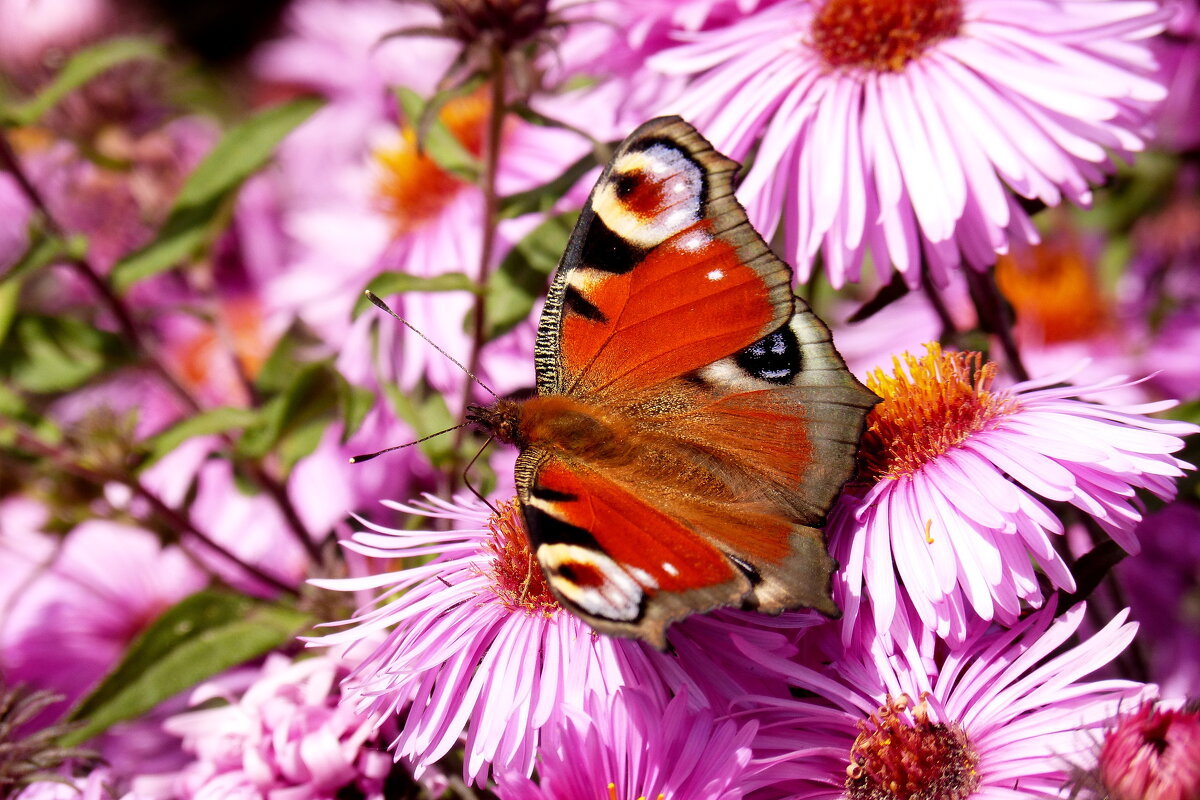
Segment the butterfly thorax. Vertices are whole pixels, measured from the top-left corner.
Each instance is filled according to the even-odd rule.
[[[487,407],[468,408],[467,419],[499,440],[512,444],[523,450],[531,447],[580,457],[590,461],[617,463],[627,460],[636,448],[628,421],[598,406],[564,395],[549,395],[520,400],[502,399]]]

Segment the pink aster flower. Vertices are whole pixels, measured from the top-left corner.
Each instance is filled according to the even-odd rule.
[[[688,42],[658,54],[649,63],[658,71],[694,77],[688,90],[666,109],[689,117],[723,151],[740,160],[759,145],[739,194],[757,228],[770,232],[780,224],[802,280],[809,278],[818,251],[834,286],[857,279],[866,254],[881,272],[891,263],[915,288],[925,259],[939,284],[960,262],[988,266],[1011,238],[1034,241],[1036,233],[1013,193],[1049,204],[1090,202],[1089,184],[1102,180],[1112,152],[1126,157],[1144,147],[1147,113],[1166,92],[1153,76],[1154,62],[1144,40],[1161,29],[1166,15],[1155,4],[1129,0],[1083,1],[946,0],[879,4],[860,0],[787,0],[768,6],[722,29],[691,34]]]
[[[595,636],[583,622],[559,608],[525,542],[514,505],[503,505],[501,516],[489,522],[489,511],[480,504],[460,505],[431,498],[411,506],[390,503],[396,510],[470,526],[448,531],[400,531],[368,525],[374,532],[357,533],[346,546],[354,552],[391,561],[437,555],[428,563],[361,578],[313,582],[319,586],[351,591],[384,588],[384,595],[349,621],[355,627],[325,636],[319,643],[348,646],[390,628],[383,642],[366,655],[347,681],[345,694],[379,723],[401,712],[404,722],[393,745],[396,757],[411,760],[418,776],[466,736],[464,773],[470,781],[481,780],[491,769],[528,775],[532,769],[540,731],[570,707],[582,708],[589,692],[607,694],[625,682],[626,655],[614,640]]]
[[[1167,708],[1152,702],[1145,702],[1134,712],[1122,716],[1106,734],[1099,752],[1098,777],[1103,791],[1096,794],[1106,800],[1184,800],[1200,796],[1200,711]]]
[[[348,791],[360,797],[382,799],[384,782],[392,767],[390,756],[370,746],[375,727],[340,701],[336,683],[341,671],[337,659],[329,655],[292,661],[278,654],[270,655],[260,673],[244,692],[236,692],[219,682],[201,685],[190,696],[193,706],[224,699],[225,704],[182,713],[165,721],[163,728],[182,739],[184,748],[196,758],[176,776],[172,796],[178,800],[235,796],[246,800],[285,797],[309,800],[332,800]]]
[[[80,524],[67,536],[51,567],[30,583],[12,605],[7,622],[0,634],[0,666],[10,682],[23,682],[62,693],[68,701],[74,701],[114,665],[132,639],[169,606],[206,584],[205,577],[176,546],[162,547],[151,532],[112,522],[93,519]]]
[[[740,784],[751,758],[751,746],[757,723],[715,719],[710,711],[690,708],[685,692],[666,703],[626,686],[609,697],[591,695],[585,712],[562,720],[543,737],[537,769],[538,784],[522,776],[500,777],[498,793],[502,800],[578,800],[582,798],[683,798],[690,800],[740,800],[743,795]]]
[[[1025,603],[1040,604],[1043,598],[1034,569],[1035,560],[1053,586],[1073,591],[1074,579],[1052,544],[1052,536],[1063,533],[1063,525],[1042,500],[1071,503],[1089,516],[1128,553],[1139,551],[1133,531],[1143,517],[1136,489],[1167,499],[1175,495],[1175,480],[1191,466],[1170,454],[1182,448],[1181,436],[1198,431],[1195,425],[1145,416],[1174,404],[1170,402],[1132,406],[1104,406],[1075,399],[1077,394],[1097,394],[1123,384],[1122,380],[1077,387],[1056,385],[1062,376],[994,389],[995,364],[981,365],[978,354],[944,353],[932,343],[925,357],[896,360],[894,377],[877,370],[867,384],[884,398],[868,418],[861,475],[829,523],[831,550],[843,567],[836,584],[848,640],[864,599],[869,597],[876,630],[887,635],[902,596],[926,625],[942,637],[961,642],[971,616],[1012,624]]]
[[[810,615],[787,615],[776,620],[740,611],[686,621],[672,628],[667,637],[678,655],[659,654],[640,642],[601,636],[558,605],[529,549],[520,515],[512,504],[502,504],[496,517],[479,503],[462,504],[430,498],[412,505],[388,504],[396,510],[455,523],[450,531],[391,530],[366,523],[373,532],[358,533],[345,545],[356,554],[384,560],[390,572],[346,579],[314,581],[318,586],[356,592],[383,590],[348,623],[354,626],[317,642],[369,650],[346,683],[346,694],[380,723],[399,714],[402,728],[393,745],[396,757],[409,760],[420,774],[465,738],[465,777],[482,781],[489,773],[528,775],[534,766],[541,733],[560,723],[564,714],[586,710],[589,694],[606,698],[625,684],[664,699],[668,692],[684,688],[693,707],[710,706],[717,714],[748,694],[786,698],[787,688],[775,673],[758,668],[761,654],[794,654],[793,634],[814,622]],[[419,564],[395,569],[392,564]]]
[[[1077,769],[1093,759],[1096,735],[1146,691],[1142,684],[1121,680],[1083,680],[1111,660],[1129,644],[1137,629],[1122,613],[1085,642],[1065,647],[1083,619],[1084,608],[1077,607],[1055,621],[1051,608],[1035,613],[1007,631],[976,623],[964,644],[940,655],[930,648],[904,648],[890,658],[876,647],[835,654],[830,665],[813,668],[782,660],[772,662],[799,690],[816,695],[771,703],[775,710],[762,713],[754,752],[761,768],[754,779],[765,788],[755,797],[813,800],[902,800],[915,797],[954,800],[1012,797],[1060,797]]]

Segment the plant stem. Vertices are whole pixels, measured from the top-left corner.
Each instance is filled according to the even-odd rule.
[[[1029,374],[1023,364],[1019,350],[1013,337],[1013,326],[1014,320],[995,282],[993,272],[989,270],[982,272],[968,266],[962,269],[967,280],[972,299],[984,330],[997,337],[1004,352],[1008,367],[1018,381],[1028,381]]]
[[[498,216],[499,198],[496,185],[503,127],[507,111],[507,64],[503,51],[494,47],[491,51],[490,87],[491,91],[489,114],[484,147],[484,161],[481,188],[483,196],[483,225],[480,258],[476,281],[480,291],[476,293],[473,312],[472,339],[467,369],[474,376],[479,370],[482,350],[486,342],[486,289],[495,247],[496,234],[499,222]],[[460,407],[464,418],[473,393],[474,382],[468,379],[464,384]],[[455,433],[454,447],[456,453],[469,431],[465,426]],[[450,485],[452,490],[457,480],[457,465],[450,474]]]
[[[139,331],[129,307],[106,280],[85,257],[73,257],[66,262],[91,285],[116,320],[120,333],[156,375],[193,415],[202,410],[201,404],[176,378],[148,346]],[[321,553],[287,495],[285,487],[265,470],[262,464],[255,462],[245,464],[251,477],[278,507],[292,534],[300,543],[314,563],[320,563]],[[52,213],[44,198],[25,173],[4,132],[0,129],[0,165],[13,176],[24,195],[41,216],[47,228],[55,235],[65,240],[68,234]],[[228,434],[223,434],[222,439],[231,450],[234,442]]]
[[[112,475],[87,467],[72,460],[67,452],[44,442],[30,433],[16,429],[17,443],[24,450],[49,459],[61,470],[101,486],[111,482],[121,483],[143,498],[161,520],[182,535],[190,536],[255,579],[283,593],[297,595],[297,590],[259,568],[244,561],[235,554],[200,530],[185,513],[168,505],[152,491],[130,474]]]

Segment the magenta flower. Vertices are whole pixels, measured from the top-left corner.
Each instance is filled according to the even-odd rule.
[[[1107,800],[1184,800],[1200,796],[1200,711],[1166,708],[1147,701],[1132,713],[1122,716],[1105,736],[1099,754],[1098,777],[1103,790],[1099,795]]]
[[[530,774],[541,730],[571,708],[582,709],[589,693],[606,695],[627,681],[627,669],[642,667],[632,680],[653,687],[653,674],[646,664],[636,665],[620,642],[594,635],[582,621],[559,608],[529,550],[514,505],[503,505],[501,517],[489,519],[489,511],[478,504],[464,505],[431,498],[411,506],[386,504],[397,510],[467,526],[447,531],[388,530],[364,522],[377,533],[358,533],[345,545],[353,552],[397,562],[436,555],[430,562],[366,577],[312,582],[321,587],[352,591],[384,589],[382,596],[354,617],[348,630],[327,635],[318,643],[370,649],[346,682],[345,694],[359,709],[380,723],[402,712],[404,722],[393,746],[396,757],[410,760],[418,775],[451,750],[466,733],[465,776],[473,782],[485,779],[490,770]]]
[[[0,634],[0,665],[10,683],[26,682],[38,688],[55,690],[73,702],[114,665],[133,638],[170,605],[204,586],[206,578],[177,547],[162,547],[151,532],[108,521],[90,520],[79,524],[65,539],[51,567],[36,578],[13,601],[4,627]]]
[[[666,704],[629,686],[608,697],[591,695],[585,713],[563,719],[543,736],[537,769],[538,784],[521,775],[500,777],[498,793],[502,800],[579,800],[583,798],[675,798],[691,800],[741,800],[741,780],[751,760],[751,744],[757,728],[755,721],[716,720],[710,711],[691,708],[684,692]]]
[[[1061,376],[994,390],[995,365],[981,365],[978,354],[944,353],[934,344],[923,359],[905,356],[906,373],[897,358],[894,378],[877,369],[867,384],[884,398],[869,417],[859,486],[850,491],[830,522],[831,549],[843,567],[837,582],[848,640],[863,601],[869,596],[875,629],[886,636],[903,596],[924,623],[942,637],[961,642],[971,616],[1013,624],[1021,612],[1023,603],[1042,603],[1033,559],[1053,586],[1073,591],[1075,581],[1050,541],[1063,532],[1062,523],[1040,499],[1070,503],[1091,516],[1123,549],[1135,554],[1139,547],[1133,532],[1143,515],[1134,493],[1139,488],[1163,499],[1175,495],[1175,479],[1191,466],[1169,454],[1182,448],[1181,436],[1198,431],[1195,425],[1144,416],[1173,403],[1106,407],[1074,398],[1079,394],[1095,394],[1122,385],[1121,381],[1077,387],[1055,387]]]
[[[607,698],[620,686],[632,685],[663,700],[671,693],[683,690],[694,708],[708,707],[718,714],[749,695],[788,697],[787,688],[775,672],[760,667],[761,657],[795,654],[794,638],[817,620],[810,614],[791,614],[775,618],[735,610],[684,621],[667,634],[675,653],[661,654],[641,642],[600,636],[557,604],[528,546],[520,516],[512,504],[502,504],[497,517],[478,504],[451,503],[430,497],[415,505],[386,504],[396,510],[455,523],[450,531],[390,530],[364,522],[373,532],[358,533],[345,546],[356,554],[386,561],[388,572],[340,580],[312,581],[321,587],[360,592],[383,591],[379,598],[367,602],[347,630],[325,636],[316,643],[348,647],[362,660],[346,682],[346,694],[366,713],[381,723],[399,714],[402,724],[393,746],[396,757],[411,761],[419,776],[465,737],[465,774],[469,781],[482,781],[488,774],[527,775],[532,771],[542,732],[587,709],[589,694]],[[394,564],[420,562],[395,570]]]
[[[182,739],[184,748],[196,758],[175,777],[172,797],[179,799],[234,796],[264,800],[282,796],[312,800],[331,800],[350,790],[360,797],[382,799],[384,782],[392,767],[390,756],[369,746],[376,727],[340,701],[336,680],[344,671],[334,657],[327,655],[292,662],[278,654],[270,655],[259,676],[239,696],[220,682],[202,685],[192,693],[191,701],[194,706],[222,698],[228,704],[191,711],[169,718],[162,727]]]
[[[771,663],[799,689],[817,696],[770,702],[774,709],[761,715],[761,729],[754,751],[762,771],[753,779],[767,789],[754,797],[844,800],[931,798],[958,800],[973,798],[1059,797],[1076,771],[1094,757],[1096,736],[1126,707],[1146,691],[1143,685],[1125,680],[1087,681],[1082,679],[1114,658],[1133,638],[1137,625],[1125,622],[1124,611],[1088,640],[1061,651],[1082,622],[1084,609],[1078,606],[1056,621],[1050,608],[1027,617],[1010,630],[998,630],[977,622],[963,645],[946,653],[910,644],[889,657],[878,648],[843,652],[835,642],[830,666],[811,668],[781,659]],[[917,625],[915,642],[928,637]]]
[[[656,55],[649,64],[660,72],[693,77],[688,89],[665,109],[688,117],[723,151],[741,160],[760,142],[740,195],[756,228],[769,232],[781,225],[802,280],[809,278],[818,251],[834,286],[857,280],[866,253],[881,273],[890,262],[915,288],[923,258],[940,284],[962,260],[982,268],[1013,239],[1034,241],[1037,234],[1012,193],[1049,204],[1091,202],[1089,184],[1101,181],[1112,152],[1126,156],[1144,147],[1147,113],[1166,92],[1153,77],[1154,62],[1144,40],[1161,29],[1166,16],[1154,4],[1117,0],[1100,3],[1016,2],[1009,0],[944,0],[880,5],[857,0],[787,0],[768,6],[723,29],[691,34],[688,42]]]

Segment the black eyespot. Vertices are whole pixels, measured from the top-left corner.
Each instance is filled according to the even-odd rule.
[[[631,172],[617,175],[614,179],[614,190],[618,198],[625,199],[636,190],[643,179],[640,174]]]
[[[799,344],[789,325],[785,325],[736,354],[734,358],[738,366],[748,374],[761,380],[781,385],[790,384],[801,369]]]

